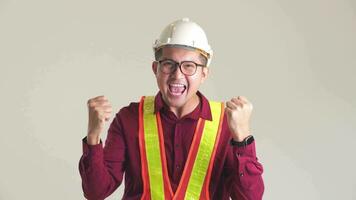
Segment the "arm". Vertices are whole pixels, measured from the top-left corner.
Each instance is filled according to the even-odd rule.
[[[233,141],[245,143],[243,146],[234,146],[229,148],[228,160],[232,165],[232,180],[230,196],[234,199],[261,200],[264,190],[264,185],[262,177],[263,169],[256,156],[255,141],[246,145],[246,140],[250,134],[250,119],[253,107],[251,102],[249,102],[245,96],[238,96],[227,102],[225,110],[227,114],[227,120]]]
[[[109,128],[107,137],[104,149],[101,140],[99,144],[91,145],[87,144],[86,137],[82,140],[83,150],[83,154],[79,162],[79,169],[82,180],[82,185],[84,196],[88,199],[104,199],[115,191],[121,183],[123,178],[125,158],[125,144],[119,118],[115,117]]]
[[[258,158],[256,157],[255,141],[244,147],[233,146],[233,147],[229,157],[235,160],[231,163],[235,164],[230,193],[230,196],[234,199],[243,200],[241,199],[252,200],[258,200],[262,199],[263,194],[264,190],[264,183],[262,178],[263,168],[262,164],[258,162]]]

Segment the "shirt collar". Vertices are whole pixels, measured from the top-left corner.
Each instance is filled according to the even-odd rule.
[[[212,120],[212,117],[209,102],[207,98],[199,91],[197,91],[197,94],[200,100],[200,102],[198,106],[190,113],[183,117],[184,118],[199,119],[199,117],[210,121]],[[163,112],[165,113],[170,111],[168,106],[163,100],[161,92],[160,91],[156,94],[155,98],[155,102],[154,113],[157,113],[158,111]]]

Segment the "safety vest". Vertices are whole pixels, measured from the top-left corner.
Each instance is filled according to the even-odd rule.
[[[209,186],[212,169],[216,151],[219,140],[224,112],[224,107],[223,103],[209,101],[212,117],[212,121],[206,120],[199,118],[187,159],[179,185],[175,193],[173,193],[170,183],[167,167],[167,163],[166,159],[163,132],[160,114],[158,112],[154,115],[154,96],[142,96],[139,106],[139,143],[141,162],[141,172],[143,183],[143,192],[141,200],[158,200],[203,199],[210,199],[209,192]]]

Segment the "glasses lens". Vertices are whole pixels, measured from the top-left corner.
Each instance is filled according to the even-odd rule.
[[[194,62],[186,61],[184,63],[183,61],[181,68],[183,73],[187,75],[192,75],[196,72],[197,66]]]
[[[168,60],[164,60],[160,62],[160,67],[161,71],[168,74],[172,72],[173,71],[175,67],[175,63],[172,61]]]

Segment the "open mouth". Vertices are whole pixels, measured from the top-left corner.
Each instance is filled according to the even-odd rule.
[[[169,92],[174,96],[179,96],[183,94],[186,90],[186,85],[178,83],[172,83],[170,84],[169,85]]]

